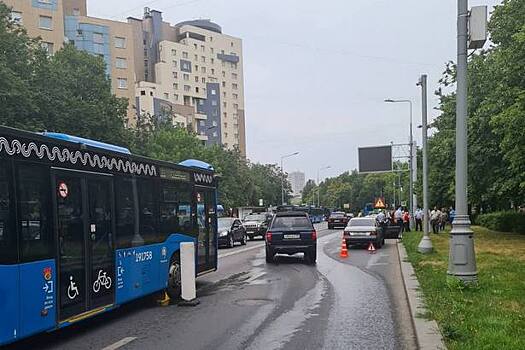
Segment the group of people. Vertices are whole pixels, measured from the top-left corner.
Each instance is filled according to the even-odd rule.
[[[400,206],[396,209],[386,213],[381,210],[376,217],[377,221],[382,223],[387,222],[401,226],[404,232],[410,232],[410,222],[411,216],[409,210]],[[441,210],[436,207],[429,213],[430,224],[434,233],[436,234],[445,229],[447,223],[451,224],[455,216],[455,211],[451,206],[449,209],[443,208]],[[415,224],[415,231],[423,231],[424,210],[421,208],[417,208],[414,214]]]

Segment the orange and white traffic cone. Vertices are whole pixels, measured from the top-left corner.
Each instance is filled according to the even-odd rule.
[[[369,250],[370,254],[374,254],[376,251],[376,249],[373,243],[371,242],[370,241],[368,248],[368,252]]]
[[[346,241],[344,237],[343,237],[341,246],[340,257],[343,258],[347,258],[348,256],[348,251]]]

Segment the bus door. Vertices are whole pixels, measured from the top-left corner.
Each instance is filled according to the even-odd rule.
[[[198,272],[203,272],[216,268],[217,262],[217,233],[216,220],[215,189],[201,188],[197,188],[196,192],[197,212],[197,223],[198,231],[197,246]]]
[[[59,319],[63,321],[75,316],[113,303],[115,290],[114,261],[114,201],[112,176],[87,173],[76,171],[54,170],[53,175],[55,213],[58,256],[59,284]]]

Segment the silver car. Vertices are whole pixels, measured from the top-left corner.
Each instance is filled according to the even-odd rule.
[[[344,231],[344,236],[347,246],[354,245],[367,245],[372,242],[377,249],[383,246],[385,241],[383,231],[374,217],[360,217],[356,218],[352,218],[348,223]]]

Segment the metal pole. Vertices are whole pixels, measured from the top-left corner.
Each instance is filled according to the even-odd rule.
[[[429,237],[428,226],[429,219],[428,196],[428,156],[427,133],[428,126],[427,125],[427,74],[422,74],[418,85],[420,85],[422,89],[422,131],[423,153],[423,191],[424,213],[424,219],[423,223],[424,235],[418,246],[418,251],[425,254],[432,252],[433,248],[432,243]]]
[[[284,156],[282,156],[281,159],[281,193],[282,200],[281,202],[283,206],[284,204],[284,175],[283,162]]]
[[[468,16],[468,0],[458,0],[457,39],[457,82],[456,105],[456,184],[455,197],[456,214],[451,232],[451,238],[449,246],[449,257],[448,274],[458,278],[465,283],[477,282],[477,273],[474,246],[473,235],[470,225],[467,202],[467,169],[468,157],[467,148],[468,144],[467,139],[467,68]]]
[[[409,163],[410,169],[409,192],[409,197],[410,195],[409,201],[410,219],[409,224],[412,230],[415,230],[414,223],[414,203],[413,196],[414,198],[413,183],[414,183],[413,176],[414,171],[413,164],[413,138],[412,105],[412,101],[409,100],[410,112],[410,140],[409,144],[410,150],[409,157],[410,155]]]

